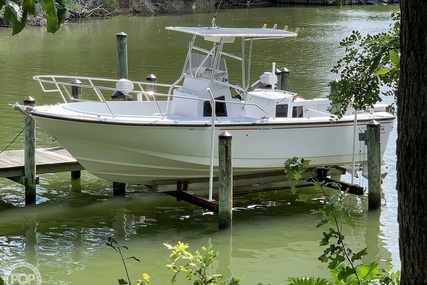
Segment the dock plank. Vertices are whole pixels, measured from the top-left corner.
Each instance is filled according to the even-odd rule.
[[[35,150],[36,169],[36,173],[40,174],[62,172],[84,170],[84,169],[70,153],[61,147],[52,147],[50,148],[39,148]],[[0,154],[0,177],[5,177],[7,178],[23,176],[24,174],[24,150],[12,150],[10,151],[6,151]]]

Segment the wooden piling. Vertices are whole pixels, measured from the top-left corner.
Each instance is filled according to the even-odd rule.
[[[78,171],[71,171],[71,191],[74,192],[78,193],[81,192],[81,171],[77,170]]]
[[[127,80],[128,76],[128,69],[127,48],[127,34],[123,32],[120,32],[116,34],[117,42],[117,63],[118,79],[126,78]]]
[[[368,161],[368,205],[369,209],[375,209],[380,208],[381,204],[381,150],[380,133],[380,129],[381,125],[377,121],[373,120],[367,124],[367,133],[366,138]]]
[[[219,200],[218,206],[219,222],[219,229],[225,229],[230,227],[232,223],[233,192],[233,183],[232,160],[232,146],[231,144],[232,138],[231,134],[224,130],[219,136],[219,180],[218,178],[219,186],[218,198]]]
[[[113,182],[113,196],[125,196],[126,192],[126,183],[117,182]]]
[[[81,99],[82,97],[82,86],[81,88],[82,82],[80,80],[76,79],[75,79],[70,82],[72,84],[71,91],[71,96],[75,99]]]
[[[334,80],[329,83],[330,90],[330,94],[337,94],[339,90],[339,82],[338,80]]]
[[[283,67],[282,69],[281,67],[282,73],[282,90],[289,91],[290,91],[290,70],[285,67]]]
[[[118,79],[122,79],[123,78],[127,79],[128,77],[128,70],[127,47],[127,34],[123,32],[120,32],[116,34],[117,42],[117,63]],[[126,184],[124,183],[117,182],[113,182],[113,195],[116,196],[124,196],[126,192]]]
[[[36,173],[35,150],[36,145],[35,140],[35,123],[34,119],[30,116],[25,116],[24,123],[25,128],[24,137],[24,176],[25,200],[25,204],[36,204]],[[29,106],[35,106],[35,99],[28,95],[23,101],[24,105]]]
[[[278,76],[277,88],[281,90],[290,91],[290,70],[285,67],[283,67],[279,69],[276,71],[277,78]]]

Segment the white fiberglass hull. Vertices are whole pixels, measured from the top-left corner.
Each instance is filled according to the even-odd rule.
[[[55,137],[88,171],[101,178],[113,181],[134,184],[146,184],[155,180],[209,177],[212,131],[209,117],[202,121],[187,119],[180,121],[176,118],[154,118],[135,120],[129,120],[117,118],[90,118],[85,116],[55,115],[49,112],[49,107],[35,107],[32,113],[37,122],[46,132]],[[307,118],[270,120],[245,122],[228,118],[223,121],[217,121],[214,133],[215,143],[221,131],[228,131],[232,136],[233,175],[281,170],[286,159],[294,157],[309,159],[313,165],[351,165],[353,155],[354,125],[350,118],[332,123],[326,118],[311,119]],[[365,132],[368,121],[375,119],[381,124],[382,153],[384,152],[393,123],[394,117],[386,113],[378,113],[375,118],[368,114],[358,116],[357,133]],[[366,161],[366,150],[365,142],[359,142],[356,135],[356,161]],[[217,146],[215,144],[215,174],[218,165]]]

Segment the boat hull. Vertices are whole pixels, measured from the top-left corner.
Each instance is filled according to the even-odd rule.
[[[209,177],[211,152],[212,128],[207,124],[193,123],[169,124],[164,122],[124,123],[45,116],[33,111],[33,116],[42,129],[57,139],[82,165],[86,170],[101,178],[112,181],[134,184],[149,184],[157,180]],[[214,172],[217,176],[218,154],[217,137],[222,132],[227,130],[232,136],[233,175],[269,172],[283,169],[284,162],[289,158],[298,157],[310,160],[312,165],[348,165],[352,163],[353,155],[354,125],[352,121],[345,120],[332,123],[326,120],[322,122],[312,122],[308,119],[301,123],[290,122],[246,123],[217,123],[214,132]],[[381,149],[384,153],[394,117],[376,119],[381,123]],[[364,142],[359,142],[357,135],[355,158],[357,162],[366,161],[367,150]],[[367,123],[372,119],[367,117],[358,120],[357,133],[365,132]]]

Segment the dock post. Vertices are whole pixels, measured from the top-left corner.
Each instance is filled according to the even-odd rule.
[[[127,79],[128,77],[128,70],[127,47],[127,34],[123,32],[120,32],[116,34],[117,42],[117,63],[118,79],[122,79],[123,78]],[[126,192],[126,184],[124,183],[117,182],[113,182],[113,195],[116,196],[124,196]]]
[[[117,182],[113,182],[113,196],[125,196],[126,192],[126,183]]]
[[[330,94],[337,94],[339,90],[339,82],[338,80],[334,80],[329,83],[330,90]]]
[[[219,158],[219,194],[218,192],[219,198],[218,208],[219,220],[219,229],[226,229],[230,227],[232,223],[233,192],[233,184],[232,161],[232,147],[231,143],[232,139],[232,135],[226,131],[223,131],[219,136],[219,150],[218,154]]]
[[[380,133],[380,129],[381,125],[377,121],[373,120],[367,124],[367,130],[366,141],[367,145],[368,165],[368,209],[375,209],[380,208],[381,204],[381,150]]]
[[[118,79],[122,79],[123,78],[127,79],[128,77],[128,69],[127,48],[127,34],[123,32],[120,32],[116,34],[117,42],[117,63]]]
[[[285,67],[283,67],[279,69],[276,69],[276,74],[278,79],[277,86],[278,89],[286,91],[290,91],[290,70]]]
[[[282,90],[289,91],[290,91],[290,70],[285,67],[281,68],[282,72]]]
[[[25,116],[24,123],[25,129],[24,138],[24,176],[25,200],[25,204],[36,204],[36,173],[35,150],[36,146],[35,139],[35,120],[30,116]],[[36,102],[30,95],[23,100],[24,105],[29,106],[34,106]]]
[[[77,170],[78,171],[71,171],[71,191],[73,192],[77,192],[77,193],[81,192],[81,171]]]
[[[81,88],[82,82],[80,80],[76,79],[75,79],[70,82],[71,84],[71,96],[75,99],[81,99],[82,97],[82,86]]]

